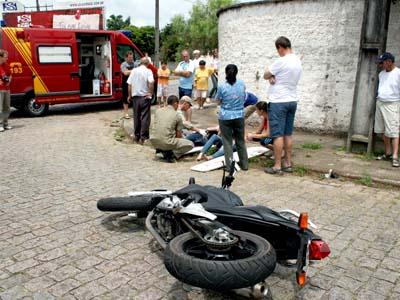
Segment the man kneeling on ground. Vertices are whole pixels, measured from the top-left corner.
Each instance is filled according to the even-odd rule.
[[[182,137],[183,122],[181,117],[177,111],[179,104],[179,99],[174,95],[170,95],[167,100],[168,106],[160,109],[156,110],[153,125],[151,129],[150,140],[157,153],[157,152],[161,152],[166,159],[170,162],[172,162],[176,159],[178,159],[193,148],[194,146],[192,142],[183,138]]]

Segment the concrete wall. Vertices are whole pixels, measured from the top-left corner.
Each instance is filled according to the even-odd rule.
[[[387,47],[387,51],[388,51],[395,55],[396,59],[396,62],[397,66],[400,66],[400,2],[398,1],[397,0],[395,4],[391,3],[391,11],[390,15],[388,32]]]
[[[351,111],[359,52],[359,45],[362,23],[364,0],[294,0],[292,1],[267,1],[230,9],[222,12],[219,17],[219,44],[221,72],[228,63],[236,63],[239,68],[239,77],[244,80],[248,88],[260,96],[263,100],[267,99],[268,84],[262,78],[265,68],[269,65],[278,57],[274,44],[275,39],[281,35],[286,36],[291,40],[294,51],[302,57],[303,67],[303,75],[298,87],[298,91],[300,100],[295,125],[297,127],[314,130],[346,132],[350,123]],[[392,6],[392,19],[391,26],[397,26],[396,30],[389,29],[389,36],[393,38],[389,48],[396,48],[395,54],[399,51],[399,43],[400,39],[399,24],[400,4]],[[224,79],[224,73],[220,72],[220,79]]]

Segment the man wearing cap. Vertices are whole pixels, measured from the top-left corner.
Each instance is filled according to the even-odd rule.
[[[383,134],[383,139],[385,147],[385,154],[377,158],[388,161],[392,155],[392,167],[399,167],[398,151],[399,145],[400,108],[400,69],[395,66],[395,58],[390,52],[384,52],[378,59],[378,63],[382,65],[383,70],[379,74],[379,81],[375,119],[375,133],[379,134]]]
[[[156,110],[151,130],[151,135],[150,140],[156,151],[161,152],[169,162],[173,162],[175,158],[179,158],[192,149],[194,146],[192,142],[183,138],[182,137],[183,121],[177,111],[179,104],[179,99],[174,95],[170,95],[167,100],[168,106],[160,109]]]

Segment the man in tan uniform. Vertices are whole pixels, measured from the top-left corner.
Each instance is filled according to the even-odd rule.
[[[160,109],[156,110],[150,136],[150,140],[156,151],[161,152],[168,161],[172,161],[176,158],[180,158],[185,153],[191,150],[194,146],[192,142],[183,138],[182,137],[183,122],[181,117],[177,111],[179,104],[179,100],[175,95],[170,95],[167,100],[168,106]]]

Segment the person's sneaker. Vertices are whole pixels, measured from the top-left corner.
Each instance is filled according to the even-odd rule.
[[[124,119],[130,119],[130,118],[129,114],[125,114],[124,117]]]
[[[3,126],[0,126],[0,132],[4,132],[5,130]]]
[[[391,160],[391,155],[385,154],[379,156],[378,157],[377,155],[376,160],[380,160],[389,161]]]
[[[399,159],[397,158],[393,158],[392,162],[392,166],[395,167],[399,167],[400,166]]]
[[[11,130],[13,127],[9,125],[7,125],[3,127],[5,128],[3,129],[7,130]]]

